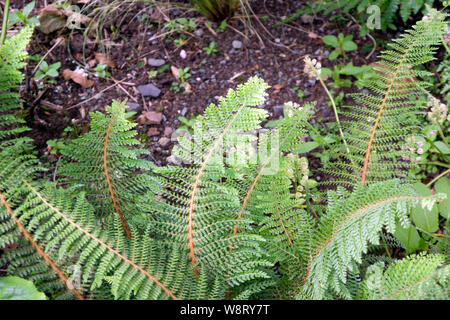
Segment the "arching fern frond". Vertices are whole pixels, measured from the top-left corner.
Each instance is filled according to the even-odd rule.
[[[386,270],[383,262],[379,262],[369,267],[365,279],[361,285],[358,294],[358,299],[381,300],[449,300],[450,278],[450,265],[444,265],[445,259],[444,255],[434,254],[420,254],[418,255],[411,255],[388,266]]]
[[[135,233],[132,240],[127,239],[123,233],[119,219],[116,215],[111,219],[105,219],[101,222],[95,218],[92,207],[85,199],[82,194],[73,199],[74,190],[65,190],[57,189],[52,186],[36,187],[25,181],[21,193],[13,203],[17,203],[14,209],[2,201],[15,223],[37,251],[48,264],[57,266],[53,270],[61,272],[60,279],[64,280],[67,286],[80,294],[87,295],[80,289],[73,289],[73,284],[67,281],[67,277],[62,270],[67,270],[69,266],[76,265],[80,270],[82,287],[92,292],[106,284],[110,285],[112,295],[116,299],[189,299],[212,298],[221,293],[211,294],[208,288],[217,288],[210,284],[203,273],[199,276],[194,275],[185,251],[178,247],[157,242],[151,238],[148,232],[142,235]],[[37,259],[27,262],[26,270],[22,270],[22,274],[38,278],[45,275],[39,275],[41,261]],[[8,258],[15,267],[23,254],[23,247],[17,251],[13,250],[8,252]]]
[[[151,162],[138,158],[142,155],[149,154],[148,150],[137,148],[139,141],[134,138],[137,133],[131,129],[137,125],[127,119],[126,106],[124,102],[113,101],[112,105],[106,107],[106,115],[99,112],[91,113],[91,130],[81,137],[72,141],[61,150],[63,158],[59,172],[71,185],[81,184],[86,192],[88,200],[94,205],[97,215],[103,216],[115,213],[120,219],[124,230],[128,237],[132,236],[127,221],[127,216],[135,216],[140,215],[139,204],[147,190],[156,188],[155,181],[148,172],[141,173],[137,171],[147,171],[153,167]]]
[[[266,110],[251,108],[264,102],[267,86],[261,79],[253,77],[246,84],[238,86],[237,91],[229,90],[226,96],[221,98],[218,105],[210,104],[203,115],[196,123],[193,137],[180,137],[178,146],[174,147],[173,153],[185,162],[191,164],[189,168],[176,167],[172,166],[154,169],[161,177],[165,188],[162,194],[162,199],[155,205],[153,226],[156,234],[167,236],[188,249],[192,265],[196,271],[203,270],[223,276],[224,286],[238,286],[253,279],[269,278],[261,267],[272,265],[263,259],[264,253],[261,248],[262,238],[252,231],[252,219],[237,219],[240,208],[240,199],[237,190],[231,185],[221,182],[227,178],[233,178],[235,164],[227,161],[225,155],[251,143],[255,138],[250,131],[260,129],[260,124],[267,114]],[[232,232],[237,225],[243,232],[236,235]]]
[[[335,169],[325,171],[336,176],[341,184],[351,187],[361,181],[364,185],[393,178],[407,177],[408,163],[402,159],[402,155],[407,155],[402,149],[408,136],[414,133],[418,133],[417,125],[410,121],[418,111],[419,106],[413,102],[417,96],[423,95],[427,84],[419,79],[430,73],[414,69],[433,59],[433,55],[441,40],[441,36],[446,25],[444,20],[446,15],[431,8],[426,20],[420,21],[414,26],[412,30],[408,30],[398,39],[389,44],[389,50],[384,51],[381,56],[381,60],[374,68],[379,74],[379,78],[367,81],[367,86],[372,93],[365,93],[353,94],[358,105],[352,106],[350,110],[341,113],[350,120],[342,124],[346,129],[346,138],[349,143],[350,154],[341,151],[343,160],[337,163]]]
[[[398,180],[393,180],[364,187],[360,184],[350,193],[339,186],[338,191],[329,191],[328,196],[328,206],[327,213],[321,217],[318,230],[314,234],[314,244],[311,249],[305,274],[303,279],[304,285],[299,297],[309,299],[320,299],[324,297],[328,289],[333,289],[338,295],[350,297],[345,287],[347,272],[355,267],[355,263],[362,263],[362,254],[367,252],[368,244],[379,244],[379,234],[384,226],[389,233],[394,233],[398,221],[406,229],[409,225],[409,210],[414,206],[420,203],[424,206],[437,200],[435,196],[425,197],[417,196],[410,186],[400,184]]]

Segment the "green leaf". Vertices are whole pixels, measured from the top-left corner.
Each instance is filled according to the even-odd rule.
[[[53,77],[57,77],[59,74],[57,70],[55,69],[50,69],[47,73],[48,76]]]
[[[442,153],[446,155],[449,154],[450,154],[450,148],[448,148],[448,147],[445,143],[441,141],[436,141],[438,142],[434,142],[435,147],[439,149]]]
[[[0,300],[48,300],[45,294],[38,291],[32,282],[18,277],[10,276],[8,277],[0,277]]]
[[[334,60],[339,56],[339,52],[338,50],[334,50],[330,53],[329,58],[329,60]]]
[[[342,50],[343,49],[346,51],[352,51],[357,50],[357,46],[356,43],[350,40],[349,41],[345,41],[342,46]]]
[[[417,227],[427,232],[432,233],[437,231],[439,227],[438,210],[437,206],[435,203],[430,211],[426,208],[423,208],[421,204],[419,204],[412,209],[412,219]],[[428,187],[421,183],[414,183],[413,188],[422,196],[431,196],[432,194],[431,190]]]
[[[406,253],[408,254],[426,248],[426,244],[424,240],[420,236],[418,232],[414,226],[410,225],[409,228],[404,228],[398,223],[395,231],[393,235],[406,247]]]
[[[298,153],[300,154],[307,153],[312,150],[320,146],[320,144],[319,143],[315,141],[310,141],[312,142],[307,142],[301,145],[297,148],[293,150],[293,153]]]
[[[31,2],[25,6],[22,12],[23,12],[24,17],[28,17],[35,6],[35,1],[33,1]]]
[[[335,36],[331,35],[327,35],[322,38],[322,41],[327,45],[336,48],[340,45],[338,45],[338,40]]]
[[[447,195],[447,198],[443,201],[438,204],[438,207],[440,215],[445,218],[448,219],[450,218],[450,179],[449,179],[445,177],[441,177],[436,183],[434,187],[437,194],[438,193],[443,193]]]

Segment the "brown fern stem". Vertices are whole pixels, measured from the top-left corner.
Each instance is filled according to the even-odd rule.
[[[23,224],[18,220],[14,213],[14,212],[4,196],[0,192],[0,199],[2,204],[6,209],[7,212],[11,217],[21,232],[30,243],[37,252],[52,269],[70,291],[80,300],[84,300],[84,298],[80,292],[73,287],[72,283],[68,280],[64,274],[37,243],[32,236],[27,230]]]
[[[349,220],[354,217],[362,213],[375,207],[383,204],[389,202],[402,200],[407,199],[412,199],[421,200],[427,197],[413,196],[400,196],[398,197],[392,197],[370,205],[358,210],[347,216],[334,233],[332,233],[330,237],[316,250],[313,256],[309,259],[307,267],[304,275],[302,281],[304,285],[307,281],[307,278],[310,272],[311,266],[313,262],[323,249],[327,247],[331,242],[339,233],[341,231],[341,227]]]
[[[124,231],[128,239],[131,239],[131,232],[120,210],[120,208],[117,202],[115,194],[111,180],[109,172],[108,163],[108,145],[112,126],[117,116],[117,114],[112,117],[110,121],[106,132],[105,137],[103,152],[103,166],[107,185],[108,189],[113,205],[115,211],[118,215]]]
[[[33,188],[30,184],[26,183],[26,184],[31,190],[43,203],[57,214],[68,223],[77,229],[85,235],[96,242],[103,247],[115,255],[129,265],[140,272],[146,277],[152,281],[174,300],[180,300],[174,294],[171,290],[170,290],[162,283],[155,277],[134,262],[123,255],[118,251],[113,248],[74,222],[67,216],[62,213],[59,209],[55,207],[46,200],[38,191]]]
[[[193,219],[195,208],[194,209],[195,203],[196,195],[199,185],[201,178],[208,163],[210,159],[213,155],[215,151],[237,117],[240,113],[242,109],[246,104],[246,102],[244,102],[224,129],[214,144],[209,151],[201,165],[198,172],[193,186],[189,203],[188,216],[188,244],[190,255],[191,263],[194,268],[194,272],[198,275],[198,269],[197,264],[198,260],[196,256],[195,250],[194,237],[193,226],[194,224]]]

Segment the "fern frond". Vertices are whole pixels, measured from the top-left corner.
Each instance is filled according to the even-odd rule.
[[[91,292],[109,282],[112,295],[117,299],[187,299],[212,298],[205,286],[210,286],[204,275],[195,276],[184,251],[176,246],[167,245],[154,241],[148,232],[142,235],[133,234],[133,241],[126,238],[122,231],[121,224],[117,215],[100,224],[95,217],[92,206],[87,202],[82,194],[74,199],[70,197],[74,190],[56,189],[52,186],[36,187],[24,181],[20,201],[14,210],[2,202],[20,230],[33,243],[37,243],[34,247],[52,268],[56,261],[67,269],[67,265],[77,265],[81,270],[83,286]],[[29,273],[42,270],[32,264],[27,267]],[[13,250],[9,253],[9,259],[14,262],[16,255]],[[58,269],[61,273],[60,277],[71,287],[62,271]]]
[[[379,78],[368,81],[367,84],[372,93],[361,93],[353,95],[359,106],[354,106],[348,111],[341,112],[350,120],[342,124],[346,129],[346,138],[349,143],[350,155],[341,152],[343,161],[338,162],[333,170],[325,170],[350,186],[360,182],[364,185],[393,178],[407,177],[408,163],[400,158],[407,153],[402,151],[406,138],[413,133],[418,133],[418,127],[409,119],[417,114],[419,106],[413,102],[417,96],[423,95],[427,84],[419,79],[428,73],[413,68],[432,60],[445,26],[445,14],[432,9],[427,17],[428,21],[419,21],[412,29],[407,31],[398,39],[389,45],[389,50],[384,51],[381,56],[381,60],[375,68],[379,73]]]
[[[450,276],[450,265],[444,265],[445,258],[444,255],[434,254],[420,254],[409,256],[388,266],[386,270],[383,262],[379,262],[369,267],[365,279],[359,289],[358,296],[359,299],[382,300],[436,300],[440,299],[445,300],[449,300]]]
[[[15,116],[14,112],[18,110],[21,106],[21,100],[19,94],[13,90],[17,89],[23,78],[23,74],[20,70],[27,64],[24,62],[28,55],[26,51],[26,48],[31,38],[34,29],[30,27],[24,27],[17,35],[11,38],[7,39],[1,47],[0,56],[0,145],[7,137],[11,138],[22,132],[28,130],[23,124],[23,120]]]
[[[235,164],[227,162],[224,154],[242,146],[248,146],[255,138],[250,131],[259,129],[261,120],[265,118],[268,113],[264,110],[252,107],[263,103],[266,95],[265,90],[268,86],[260,79],[253,77],[244,85],[239,85],[236,91],[230,90],[225,97],[221,98],[218,105],[210,104],[204,115],[195,125],[195,129],[192,138],[179,137],[179,143],[172,152],[185,162],[191,164],[190,168],[172,167],[158,168],[154,171],[159,173],[165,187],[160,201],[155,205],[153,226],[157,235],[167,236],[188,249],[192,265],[197,273],[200,269],[222,275],[228,286],[236,287],[251,280],[268,277],[261,268],[272,264],[263,259],[264,253],[260,247],[264,239],[252,231],[252,219],[237,219],[240,207],[240,199],[237,191],[231,184],[221,183],[223,179],[235,177],[232,169]],[[236,235],[232,232],[237,225],[243,232]]]
[[[81,184],[86,192],[88,198],[94,206],[98,215],[104,216],[115,212],[120,219],[123,229],[128,237],[132,236],[127,221],[127,216],[140,215],[137,204],[148,189],[156,188],[155,181],[148,172],[138,174],[138,170],[147,171],[152,168],[152,162],[138,158],[142,155],[148,154],[148,150],[136,148],[132,148],[140,143],[135,139],[136,131],[131,129],[137,124],[127,120],[126,107],[124,102],[113,101],[112,105],[106,107],[107,115],[98,112],[92,113],[91,130],[81,137],[72,141],[61,150],[63,158],[59,172],[70,185],[76,185]]]
[[[351,194],[342,188],[328,193],[328,209],[326,214],[321,217],[319,228],[315,236],[306,271],[303,279],[304,286],[299,297],[310,299],[321,299],[332,282],[338,294],[346,294],[340,290],[346,282],[348,270],[356,263],[362,263],[362,254],[367,252],[368,244],[379,244],[379,234],[384,226],[391,235],[395,230],[397,221],[404,227],[409,227],[409,210],[419,203],[424,204],[438,200],[433,197],[423,197],[416,195],[412,188],[393,180],[364,187],[358,184]]]

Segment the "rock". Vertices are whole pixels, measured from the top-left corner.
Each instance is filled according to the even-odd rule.
[[[148,85],[144,85],[138,86],[138,88],[139,92],[145,97],[149,96],[155,98],[159,96],[161,92],[162,91],[155,86],[156,85],[150,84],[146,84]]]
[[[139,104],[137,103],[129,102],[128,101],[126,105],[128,106],[127,111],[130,112],[138,112],[141,108]]]
[[[326,58],[328,58],[328,57],[330,53],[328,50],[326,50],[323,52],[323,56]]]
[[[147,64],[153,67],[159,67],[165,64],[165,60],[163,59],[156,59],[150,58],[147,63],[149,63]]]
[[[277,105],[273,107],[273,111],[275,116],[283,115],[284,106],[282,105]]]
[[[301,19],[302,23],[306,24],[309,23],[313,23],[314,19],[314,17],[306,14],[303,14],[301,17]]]
[[[152,136],[159,135],[159,130],[157,128],[153,127],[149,128],[149,129],[147,133],[147,136],[150,136],[148,137]]]
[[[180,165],[182,164],[181,159],[180,159],[174,155],[172,155],[166,158],[167,162],[175,165]]]
[[[147,111],[142,114],[143,117],[144,115],[145,124],[160,124],[162,120],[162,113],[151,111]]]
[[[241,49],[243,45],[243,43],[241,41],[237,40],[233,40],[232,43],[233,48],[236,49]]]
[[[203,37],[202,36],[204,32],[203,29],[198,29],[194,31],[194,34],[199,37]]]
[[[180,51],[180,56],[182,59],[186,59],[187,55],[186,51],[184,49]]]
[[[172,134],[173,130],[171,127],[166,127],[164,131],[164,136],[170,136]]]
[[[162,147],[164,147],[168,146],[171,140],[170,139],[166,137],[163,137],[158,140],[158,144]]]
[[[186,107],[184,107],[181,112],[181,115],[184,116],[185,116],[188,110]]]

